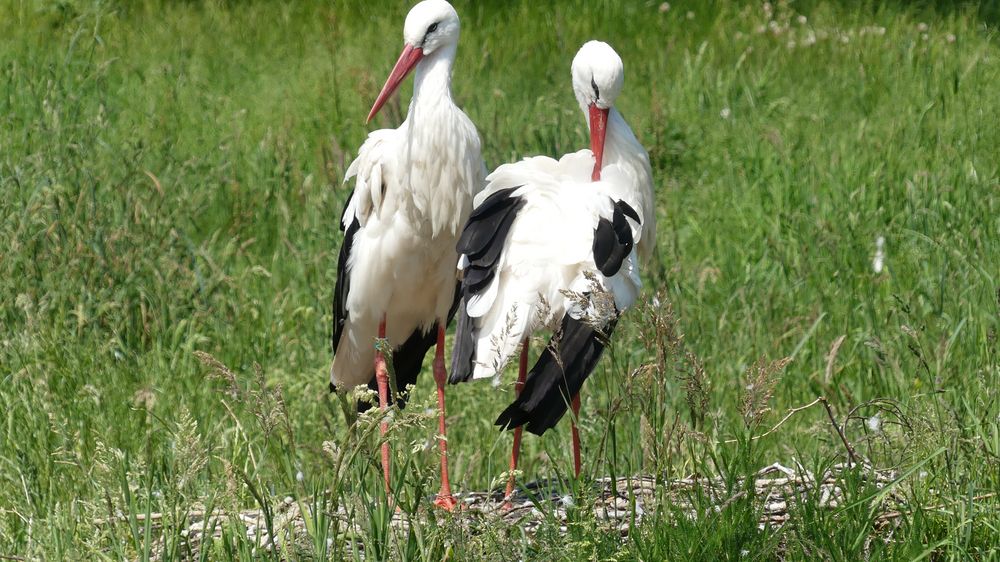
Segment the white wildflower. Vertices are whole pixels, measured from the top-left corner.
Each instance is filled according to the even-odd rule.
[[[929,26],[925,23],[921,22],[922,23],[918,23],[917,28],[918,32],[922,32],[920,33],[926,32],[929,30]]]
[[[954,34],[950,33],[946,34],[946,39],[947,43],[955,43],[957,38]]]
[[[695,15],[693,11],[688,11],[686,14],[686,18],[689,20],[693,20],[695,17]]]
[[[729,119],[731,115],[731,111],[729,107],[724,107],[720,112],[720,117],[723,119]]]
[[[807,17],[804,15],[799,15],[797,18],[797,22],[801,25],[805,25],[807,22]]]
[[[664,2],[660,4],[659,9],[660,13],[665,13],[669,11],[671,6],[670,6],[669,2]]]
[[[304,480],[304,475],[302,471],[297,471],[297,472],[295,477],[297,482],[302,483]]]
[[[882,420],[880,418],[878,414],[868,418],[866,422],[868,427],[871,431],[876,433],[880,432]]]

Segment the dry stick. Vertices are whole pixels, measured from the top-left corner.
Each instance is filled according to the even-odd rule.
[[[721,504],[717,506],[708,508],[706,510],[705,517],[709,516],[714,508],[716,513],[720,513],[724,510],[730,505],[739,500],[747,496],[747,492],[744,490],[735,494],[726,500]]]
[[[851,461],[855,463],[860,463],[860,459],[852,446],[847,439],[841,428],[837,423],[834,415],[826,397],[820,396],[811,402],[802,406],[792,408],[786,414],[777,424],[763,434],[751,438],[751,440],[758,440],[771,434],[777,430],[795,414],[816,405],[818,403],[822,403],[825,408],[832,425],[846,448]],[[735,439],[723,441],[723,443],[729,444],[739,442]]]
[[[822,402],[826,410],[831,423],[845,446],[848,452],[851,461],[860,464],[860,459],[846,437],[841,428],[836,422],[835,417],[829,404],[825,397],[820,397],[816,399]]]
[[[752,437],[751,440],[757,440],[765,437],[771,434],[781,427],[783,424],[795,414],[799,412],[807,409],[821,402],[825,402],[825,398],[820,397],[805,405],[797,407],[791,408],[779,422],[765,433]],[[726,444],[736,443],[739,441],[735,439],[731,439],[722,442]]]
[[[875,519],[879,521],[885,521],[901,517],[905,513],[899,510],[896,510],[884,513]],[[998,492],[993,492],[975,496],[971,498],[971,501],[979,501],[997,496]],[[942,509],[950,506],[946,502],[923,508],[928,511]],[[956,501],[951,503],[958,503]],[[907,514],[913,512],[906,512]]]

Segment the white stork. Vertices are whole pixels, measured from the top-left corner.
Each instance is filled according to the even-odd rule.
[[[574,474],[580,473],[579,436],[575,424],[579,406],[579,391],[599,359],[620,314],[634,302],[641,287],[637,254],[651,255],[655,241],[655,216],[652,176],[648,155],[613,104],[623,86],[623,64],[616,52],[608,44],[591,40],[580,49],[572,64],[573,88],[581,108],[588,117],[592,148],[563,156],[559,161],[541,155],[501,166],[487,177],[488,186],[476,198],[477,205],[459,240],[460,266],[464,271],[457,333],[450,382],[497,376],[521,344],[517,398],[495,421],[503,428],[516,428],[507,496],[513,491],[513,472],[517,465],[522,426],[538,436],[558,422],[571,402],[574,412],[573,434]],[[553,329],[553,337],[526,378],[528,338],[535,330]]]
[[[480,140],[475,126],[451,99],[450,82],[460,31],[458,14],[445,0],[425,0],[412,7],[404,24],[404,48],[368,115],[369,122],[412,70],[415,70],[414,89],[407,116],[398,129],[373,130],[348,169],[345,180],[355,177],[355,186],[341,218],[344,241],[340,251],[334,302],[333,351],[330,388],[345,390],[367,383],[378,390],[380,407],[385,410],[390,402],[386,361],[374,348],[375,337],[386,338],[391,346],[396,378],[400,390],[415,382],[427,350],[437,343],[433,369],[438,395],[442,487],[435,504],[449,509],[455,505],[448,480],[444,398],[444,331],[458,304],[456,241],[472,207],[473,196],[482,188],[485,171],[480,152]],[[383,442],[381,459],[387,491],[390,483],[389,445]]]

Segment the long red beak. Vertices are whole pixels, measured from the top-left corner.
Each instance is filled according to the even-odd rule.
[[[600,181],[607,127],[609,109],[601,109],[595,104],[590,104],[589,109],[590,132],[591,138],[591,149],[595,159],[595,165],[592,174],[592,181]]]
[[[375,102],[367,118],[366,123],[370,122],[389,98],[395,91],[424,55],[421,48],[417,48],[407,44],[404,48],[384,85]]]

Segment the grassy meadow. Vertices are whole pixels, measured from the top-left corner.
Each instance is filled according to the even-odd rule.
[[[564,535],[553,521],[529,538],[520,528],[425,517],[437,478],[433,379],[428,370],[390,432],[399,505],[417,521],[408,533],[390,528],[370,417],[349,432],[338,404],[327,392],[332,297],[347,165],[370,128],[398,126],[410,94],[409,82],[369,128],[363,120],[401,47],[406,2],[169,2],[0,0],[0,560],[184,559],[182,537],[190,511],[271,506],[288,496],[315,507],[308,544],[286,544],[275,553],[247,541],[240,520],[226,520],[223,537],[200,552],[201,560],[350,559],[363,542],[366,559],[552,560],[957,560],[1000,559],[1000,182],[1000,50],[996,4],[921,3],[654,1],[456,2],[463,26],[453,94],[480,129],[488,167],[534,154],[558,155],[586,146],[588,129],[570,90],[569,66],[576,49],[591,37],[610,41],[625,61],[626,85],[618,105],[650,153],[657,182],[658,240],[641,304],[622,319],[613,345],[582,393],[583,484],[566,479],[566,489],[585,497],[585,481],[608,474],[721,475],[733,490],[733,502],[717,512],[707,497],[692,497],[703,516],[691,521],[664,503],[634,523],[626,539],[605,530],[585,501],[576,502]],[[889,490],[905,500],[889,532],[878,523],[886,494],[851,476],[841,483],[850,502],[837,510],[794,505],[783,528],[759,530],[753,498],[739,495],[743,479],[774,461],[817,471],[846,459],[845,447],[820,404],[798,412],[768,434],[787,412],[823,396],[858,456],[900,475]],[[452,478],[457,492],[502,485],[512,438],[491,425],[513,393],[511,375],[504,384],[448,387]],[[568,422],[523,442],[522,481],[571,475]],[[365,523],[363,533],[347,533],[323,513],[343,504]]]

